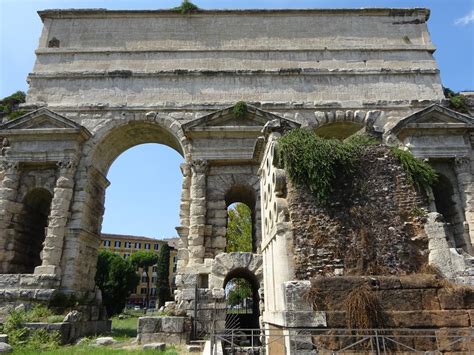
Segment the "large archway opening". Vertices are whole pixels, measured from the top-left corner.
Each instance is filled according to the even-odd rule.
[[[19,213],[17,232],[13,247],[13,258],[10,264],[11,273],[33,273],[35,267],[41,265],[41,253],[46,234],[46,229],[48,225],[48,218],[51,206],[52,195],[48,190],[41,188],[35,188],[26,194],[22,201],[23,206],[20,215]]]
[[[250,329],[259,329],[259,318],[260,314],[259,309],[259,283],[257,277],[247,269],[243,268],[237,268],[228,273],[224,281],[224,286],[226,301],[226,316],[225,329],[241,329],[242,331],[239,341],[243,345],[252,343],[255,344],[259,341],[256,336],[252,340],[248,332],[244,331]]]
[[[226,248],[226,252],[256,252],[257,247],[256,234],[256,225],[255,221],[256,217],[255,207],[256,201],[256,195],[252,188],[242,185],[235,185],[225,194],[225,200],[227,208],[227,232],[226,237],[227,241]]]
[[[153,120],[121,123],[98,134],[98,141],[88,161],[104,179],[105,183],[99,187],[104,193],[102,199],[98,198],[95,206],[96,210],[106,209],[102,218],[97,220],[97,229],[101,236],[100,248],[118,255],[126,260],[136,260],[134,254],[152,253],[158,256],[168,255],[167,270],[163,271],[159,266],[164,264],[139,265],[133,262],[138,278],[138,284],[130,290],[130,295],[124,305],[145,309],[154,308],[156,304],[168,301],[172,298],[173,281],[176,273],[175,263],[176,251],[173,247],[167,252],[161,252],[178,243],[167,241],[176,238],[176,227],[180,225],[180,206],[183,177],[180,168],[184,155],[181,137],[170,128],[166,128]],[[166,294],[158,292],[162,283],[166,284],[169,290]],[[104,304],[109,302],[104,295]],[[104,192],[108,180],[110,184]]]

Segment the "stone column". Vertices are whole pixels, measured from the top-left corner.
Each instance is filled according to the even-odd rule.
[[[469,157],[455,158],[455,171],[457,179],[460,196],[465,217],[464,226],[464,239],[466,246],[466,251],[472,254],[473,250],[472,246],[474,243],[474,201],[473,197],[474,193],[474,185],[472,180],[471,167],[471,161]]]
[[[73,160],[65,160],[57,163],[59,172],[55,187],[49,216],[49,220],[42,252],[42,265],[35,268],[35,274],[52,274],[61,275],[60,265],[63,249],[66,226],[69,216],[69,210],[73,194],[74,180],[74,175],[76,168],[76,162]]]
[[[1,160],[0,163],[0,273],[8,273],[9,261],[14,257],[12,250],[15,235],[15,231],[12,220],[14,214],[18,212],[19,205],[16,201],[20,177],[18,169],[18,162],[13,162],[6,160]]]
[[[196,263],[202,264],[204,260],[205,250],[204,242],[205,234],[206,212],[206,186],[208,165],[207,161],[201,160],[194,160],[191,164],[192,176],[190,194],[191,205],[190,206],[189,233],[188,239],[189,261],[191,264]]]
[[[184,163],[180,165],[183,178],[181,195],[180,212],[180,226],[176,228],[178,234],[180,238],[178,245],[178,270],[182,270],[187,264],[189,259],[188,248],[189,223],[190,217],[190,194],[191,180],[192,176],[191,167],[189,163]]]

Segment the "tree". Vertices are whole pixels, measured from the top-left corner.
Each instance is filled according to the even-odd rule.
[[[169,276],[170,254],[170,250],[169,245],[165,244],[160,248],[158,255],[157,268],[157,278],[156,282],[157,298],[157,304],[158,308],[162,307],[167,300],[168,302],[171,298],[169,283]]]
[[[137,251],[130,255],[129,259],[128,259],[132,265],[136,268],[142,268],[146,270],[151,266],[155,265],[157,263],[158,259],[158,255],[155,253],[148,251]]]
[[[226,252],[252,252],[252,219],[250,207],[242,203],[235,203],[229,207],[228,212],[227,239],[227,243]]]
[[[150,287],[150,276],[148,273],[148,268],[156,264],[158,260],[158,255],[150,251],[139,251],[132,254],[129,258],[130,263],[134,266],[135,270],[139,270],[139,268],[142,268],[144,273],[146,276],[147,289],[146,290],[146,295],[145,314],[149,305]]]
[[[106,308],[109,316],[120,313],[124,308],[128,297],[137,286],[139,281],[135,267],[129,261],[124,259],[119,255],[107,250],[100,250],[98,257],[97,270],[95,278],[96,284],[102,292],[103,304]]]
[[[9,119],[13,119],[22,115],[26,112],[19,109],[19,104],[24,103],[26,97],[25,93],[21,91],[18,91],[13,94],[0,100],[0,118],[5,115]]]
[[[226,298],[229,305],[234,306],[239,305],[243,305],[243,301],[248,298],[252,297],[253,291],[252,293],[252,288],[250,284],[246,279],[240,278],[236,278],[229,281],[228,291],[227,298]]]

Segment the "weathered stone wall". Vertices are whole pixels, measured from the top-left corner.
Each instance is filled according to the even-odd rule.
[[[353,175],[342,179],[335,184],[335,190],[331,195],[327,206],[319,206],[308,188],[288,183],[288,206],[294,237],[296,278],[304,280],[317,275],[345,275],[392,274],[416,272],[428,259],[428,240],[423,230],[423,213],[420,209],[426,206],[426,202],[408,181],[404,170],[388,148],[383,146],[371,146],[366,148]]]

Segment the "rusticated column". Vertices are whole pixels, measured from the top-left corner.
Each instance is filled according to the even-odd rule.
[[[208,164],[206,160],[195,160],[191,162],[192,179],[191,182],[190,197],[191,203],[190,208],[189,231],[188,241],[189,259],[189,263],[203,263],[205,253],[204,238],[205,234],[206,212],[206,187]]]
[[[461,201],[465,216],[464,229],[464,239],[467,249],[466,251],[472,254],[472,246],[474,243],[474,203],[473,199],[474,191],[474,185],[472,180],[471,167],[471,161],[469,157],[455,158],[455,169]]]
[[[60,275],[60,264],[63,251],[64,239],[66,230],[66,226],[69,216],[69,210],[73,194],[74,180],[74,175],[76,168],[76,161],[72,160],[65,160],[57,163],[59,172],[55,187],[49,216],[49,220],[42,252],[42,265],[35,268],[35,274],[53,274]]]
[[[178,271],[185,267],[189,260],[188,245],[189,226],[190,216],[190,192],[192,175],[190,163],[182,163],[180,166],[183,177],[181,196],[180,211],[180,226],[176,227],[180,240],[178,244]]]
[[[14,162],[6,160],[0,160],[0,273],[8,273],[9,262],[13,257],[13,251],[11,250],[15,236],[15,232],[12,220],[14,213],[16,213],[18,205],[16,201],[20,177],[18,169],[18,162]]]

